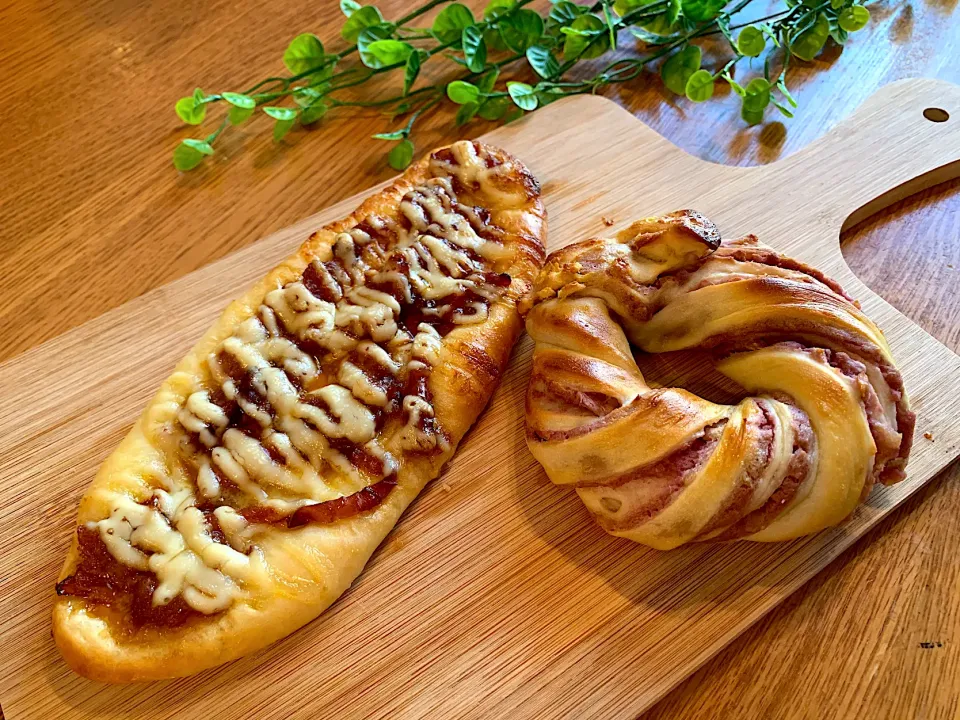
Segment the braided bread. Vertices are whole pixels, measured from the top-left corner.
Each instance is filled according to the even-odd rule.
[[[883,334],[835,282],[813,269],[764,247],[752,236],[722,244],[716,226],[693,211],[638,221],[609,240],[594,237],[552,253],[523,309],[535,349],[526,407],[527,445],[555,484],[571,485],[605,531],[664,551],[692,541],[744,539],[776,542],[810,534],[843,521],[867,495],[876,481],[889,485],[902,479],[912,442],[915,418]],[[716,404],[680,388],[650,388],[634,360],[631,344],[648,354],[702,348],[716,356],[716,368],[752,394],[735,405]]]

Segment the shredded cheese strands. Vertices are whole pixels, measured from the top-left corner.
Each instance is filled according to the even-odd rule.
[[[156,607],[180,595],[192,609],[208,614],[226,609],[261,570],[262,558],[249,543],[254,526],[229,505],[220,505],[213,513],[227,543],[217,542],[198,503],[221,504],[227,483],[253,503],[288,515],[305,505],[331,500],[396,473],[399,464],[378,438],[377,417],[393,403],[388,384],[417,373],[424,378],[439,361],[443,338],[433,323],[446,322],[452,327],[484,322],[500,290],[484,280],[490,264],[509,258],[511,250],[476,233],[477,216],[455,211],[454,175],[465,187],[477,188],[493,201],[513,208],[518,199],[496,183],[504,167],[488,167],[472,142],[452,145],[453,163],[434,163],[438,175],[408,192],[398,206],[402,222],[376,216],[335,238],[331,262],[313,260],[304,276],[266,293],[256,315],[245,321],[208,357],[209,381],[202,382],[177,411],[181,446],[197,467],[195,485],[182,485],[167,477],[168,488],[156,490],[150,504],[137,503],[128,495],[116,494],[111,516],[88,526],[97,529],[112,556],[123,565],[157,574],[158,583],[152,599]],[[400,451],[427,452],[450,449],[427,396],[406,393],[397,409],[404,420],[396,435]],[[379,257],[398,257],[406,270],[372,267],[364,258],[374,257],[371,233],[393,233],[397,239]],[[381,471],[372,478],[332,444],[342,442],[359,449]],[[404,307],[421,297],[423,319],[415,329],[405,329],[400,322]],[[246,418],[243,430],[235,427],[238,416],[232,405]],[[317,472],[328,465],[335,474]],[[395,295],[377,288],[395,287]]]

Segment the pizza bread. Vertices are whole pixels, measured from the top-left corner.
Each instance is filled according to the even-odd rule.
[[[175,369],[114,453],[105,461],[80,503],[77,532],[59,579],[53,615],[54,640],[68,664],[83,675],[110,683],[190,675],[266,646],[315,618],[346,590],[418,492],[438,474],[491,396],[523,325],[516,307],[544,262],[545,214],[537,181],[518,160],[498,149],[475,142],[460,142],[429,155],[347,217],[314,233],[303,246],[230,306]]]
[[[761,245],[753,235],[722,244],[717,227],[696,212],[684,211],[636,222],[611,239],[593,237],[552,253],[524,306],[527,330],[535,344],[526,408],[527,445],[553,482],[573,486],[588,510],[607,532],[662,550],[704,540],[786,541],[842,522],[866,497],[875,483],[892,484],[904,479],[916,419],[884,335],[837,283],[816,270]],[[714,403],[682,388],[650,387],[636,364],[631,346],[649,354],[701,349],[714,355],[717,369],[740,385],[748,396],[733,405]]]

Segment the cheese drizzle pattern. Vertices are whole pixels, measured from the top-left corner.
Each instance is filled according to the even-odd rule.
[[[510,278],[491,269],[511,256],[482,210],[459,203],[459,187],[481,188],[495,200],[515,204],[515,196],[498,197],[496,175],[503,170],[475,143],[453,144],[444,157],[432,156],[433,177],[406,193],[395,217],[370,217],[335,238],[330,260],[312,259],[300,278],[267,292],[255,314],[243,322],[207,359],[204,377],[178,410],[176,423],[167,430],[192,481],[184,484],[166,477],[147,503],[117,492],[110,516],[85,527],[96,532],[115,560],[127,568],[156,575],[151,604],[158,608],[180,596],[193,611],[208,614],[227,609],[265,570],[254,541],[259,522],[284,526],[302,508],[367,495],[360,509],[380,500],[394,485],[400,454],[446,451],[450,442],[436,420],[426,382],[441,353],[444,335],[460,326],[485,322],[490,307],[510,284]],[[58,593],[71,594],[71,576],[58,585]]]

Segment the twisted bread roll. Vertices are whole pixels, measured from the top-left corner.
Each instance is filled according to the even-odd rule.
[[[884,336],[837,284],[815,270],[764,247],[752,236],[722,245],[716,226],[695,212],[685,211],[634,223],[611,240],[592,238],[552,253],[526,305],[526,329],[536,343],[526,408],[528,446],[554,483],[572,485],[604,530],[662,550],[692,541],[744,539],[776,542],[812,533],[843,521],[867,495],[876,480],[889,485],[902,479],[913,436],[914,416]],[[630,343],[649,354],[701,347],[718,354],[717,369],[754,394],[733,406],[712,403],[680,388],[650,388],[634,361]]]

